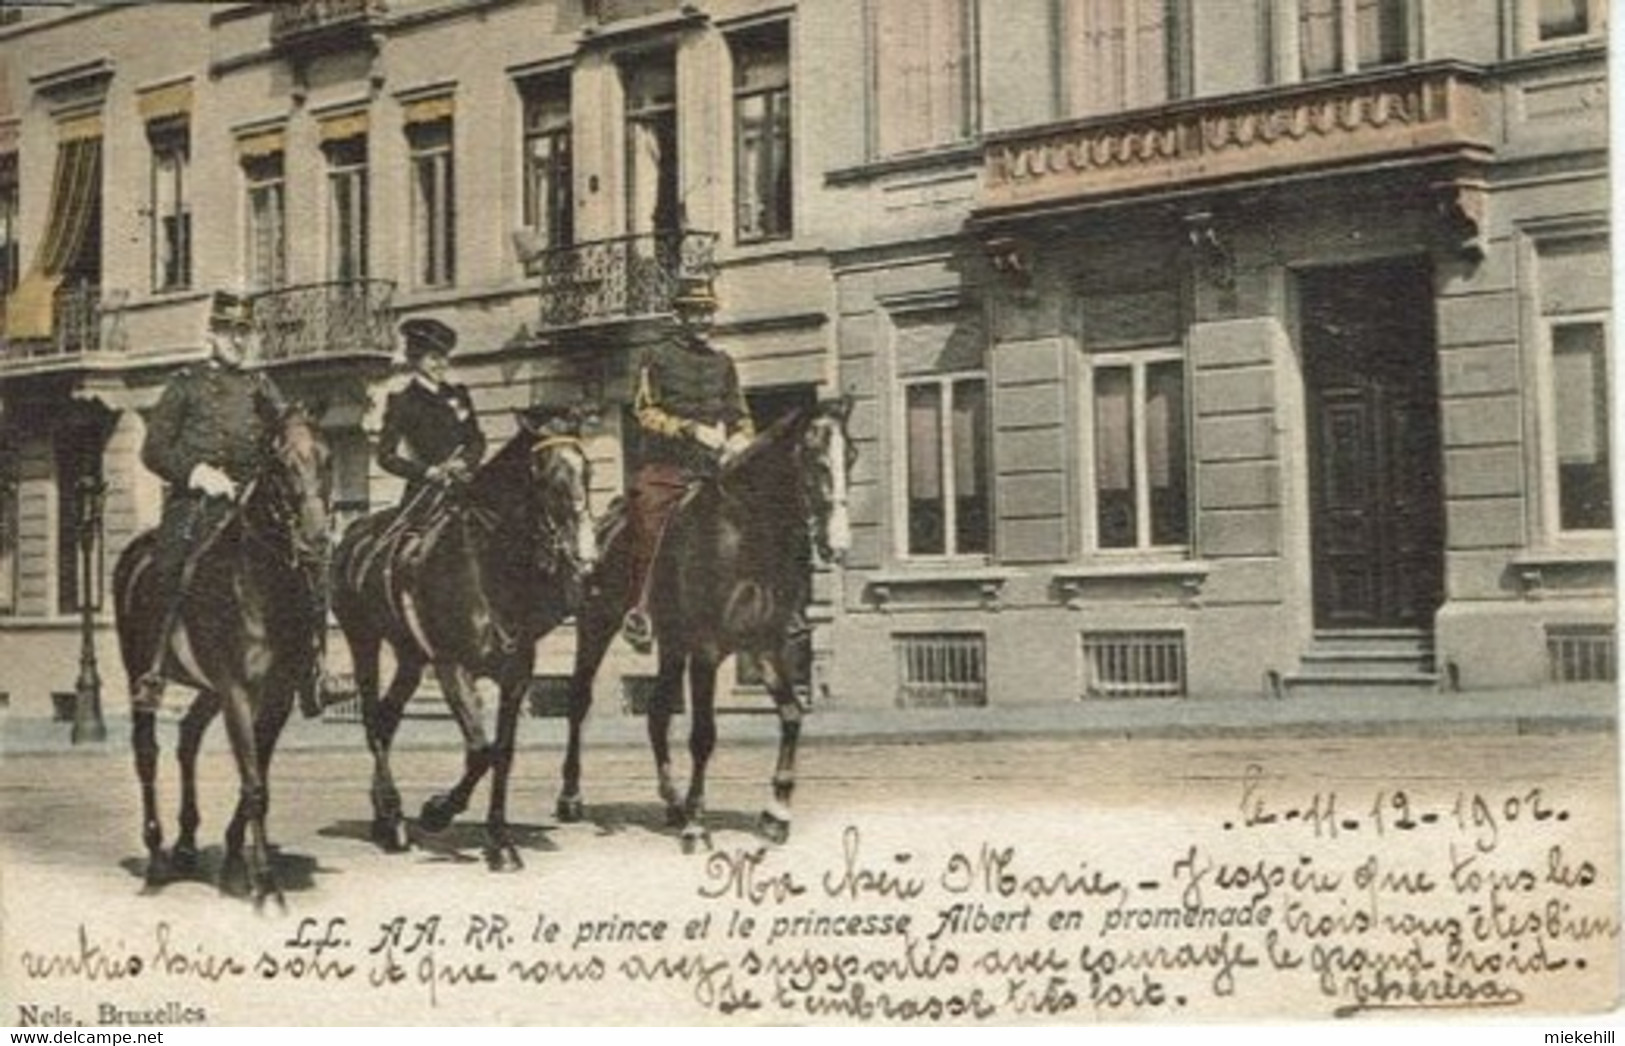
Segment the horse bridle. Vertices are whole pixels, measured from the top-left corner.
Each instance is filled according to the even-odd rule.
[[[556,519],[548,510],[549,506],[544,496],[541,517],[541,527],[538,536],[538,557],[543,570],[550,573],[561,573],[567,567],[577,574],[583,572],[586,567],[568,534],[569,522],[579,522],[580,513],[576,512],[571,520]],[[583,440],[573,435],[552,434],[539,437],[531,444],[529,453],[534,468],[544,455],[559,448],[571,449],[580,454],[584,465],[582,498],[586,497],[588,481],[586,474],[591,465]],[[571,510],[577,510],[581,507],[572,499]]]
[[[268,462],[248,483],[237,500],[237,506],[232,516],[242,518],[248,536],[262,546],[274,549],[285,556],[289,564],[305,570],[324,569],[332,545],[326,534],[313,543],[304,537],[298,524],[299,507],[297,493],[287,489],[277,489],[264,507],[275,534],[264,533],[264,528],[256,526],[249,508],[256,494],[267,485]],[[278,440],[274,456],[277,466],[284,472],[290,468],[287,459],[289,449],[284,440]],[[284,478],[273,481],[277,488],[291,487]]]

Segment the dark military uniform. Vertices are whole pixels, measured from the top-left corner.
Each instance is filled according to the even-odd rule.
[[[222,519],[231,506],[225,499],[207,497],[190,486],[193,469],[202,463],[218,468],[240,486],[250,481],[260,467],[275,426],[287,408],[284,399],[268,377],[211,361],[182,370],[169,384],[148,419],[142,462],[168,484],[157,556],[158,575],[164,592],[173,594],[190,545]]]
[[[630,514],[632,546],[631,583],[639,614],[645,602],[646,576],[667,520],[692,482],[717,474],[722,452],[699,443],[694,434],[699,425],[721,425],[725,436],[754,437],[753,425],[733,361],[696,334],[681,332],[646,352],[639,362],[634,410],[643,434],[643,462],[634,478]]]
[[[426,481],[427,470],[456,458],[464,462],[471,471],[478,466],[484,455],[486,444],[468,390],[462,385],[443,384],[433,391],[424,382],[414,379],[408,386],[388,397],[377,453],[378,464],[386,471],[408,481],[403,503],[410,503]]]

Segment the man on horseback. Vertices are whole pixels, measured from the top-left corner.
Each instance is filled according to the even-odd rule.
[[[483,458],[486,445],[467,387],[445,381],[448,359],[456,344],[456,334],[448,325],[431,318],[414,318],[401,325],[406,358],[414,373],[409,385],[388,397],[377,453],[378,464],[386,471],[407,481],[401,504],[403,515],[417,515],[448,488],[467,482]]]
[[[268,375],[244,369],[252,324],[250,301],[223,291],[214,293],[204,337],[211,354],[205,363],[183,369],[169,382],[149,418],[141,455],[144,465],[168,484],[153,566],[166,611],[151,667],[138,681],[134,704],[138,710],[158,708],[165,685],[164,660],[189,579],[190,565],[229,515],[243,487],[259,468],[270,436],[287,409],[286,401]],[[316,696],[301,694],[306,715],[314,714],[308,706]]]
[[[673,336],[645,351],[637,367],[634,411],[643,436],[643,461],[634,478],[629,517],[631,544],[631,583],[636,602],[623,618],[622,634],[635,649],[645,653],[653,646],[653,629],[648,612],[648,581],[666,523],[692,483],[715,476],[725,462],[745,449],[756,435],[732,358],[712,345],[709,336],[718,303],[708,279],[686,278],[671,302],[678,328]]]

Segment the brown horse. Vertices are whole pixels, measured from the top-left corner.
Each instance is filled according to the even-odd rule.
[[[235,504],[200,514],[201,528],[183,574],[185,591],[176,607],[162,663],[165,677],[197,691],[181,722],[178,755],[182,781],[179,835],[172,851],[165,855],[155,787],[158,752],[155,709],[137,706],[132,710],[132,738],[141,790],[149,888],[159,886],[175,874],[190,874],[198,865],[196,763],[203,735],[217,713],[223,710],[240,781],[239,800],[226,832],[222,890],[252,894],[257,904],[282,896],[271,867],[265,825],[269,802],[268,775],[272,754],[299,688],[314,685],[320,631],[325,627],[319,594],[328,548],[331,472],[329,450],[304,412],[294,410],[270,426],[277,434],[265,451],[265,463]],[[159,591],[153,568],[159,533],[151,530],[135,539],[119,558],[114,575],[115,614],[121,651],[133,694],[139,677],[151,667],[172,596]]]
[[[521,704],[531,682],[536,643],[575,611],[585,577],[596,561],[595,532],[587,501],[591,464],[579,438],[580,416],[568,413],[520,415],[520,431],[456,494],[428,490],[441,503],[376,513],[350,526],[334,555],[334,612],[351,648],[367,740],[374,759],[372,837],[386,851],[403,851],[410,845],[390,764],[390,749],[406,703],[419,686],[425,666],[434,665],[444,696],[464,736],[465,770],[457,785],[424,803],[418,825],[429,833],[443,830],[466,808],[471,794],[488,769],[493,771],[485,854],[492,870],[512,870],[522,866],[506,820],[506,799]],[[478,715],[472,683],[481,676],[495,679],[501,691],[494,746]],[[379,652],[386,641],[395,655],[396,673],[380,699]],[[398,517],[408,511],[416,522]]]
[[[847,510],[847,478],[856,455],[845,429],[850,403],[844,400],[790,414],[769,428],[714,480],[697,486],[675,512],[662,538],[651,585],[651,610],[658,646],[658,675],[647,723],[660,792],[671,824],[681,828],[685,851],[706,840],[704,809],[706,767],[716,741],[714,690],[719,663],[732,652],[750,653],[757,657],[780,720],[780,747],[773,782],[774,802],[761,815],[763,833],[778,842],[788,837],[797,745],[804,710],[792,687],[790,666],[806,636],[795,627],[809,599],[814,551],[826,560],[840,559],[851,542]],[[577,650],[569,701],[569,736],[557,813],[564,822],[581,819],[581,729],[591,703],[593,680],[629,604],[628,531],[611,527],[604,538],[605,558],[577,624]],[[680,796],[673,778],[667,731],[687,667],[691,700],[691,776],[686,796]]]

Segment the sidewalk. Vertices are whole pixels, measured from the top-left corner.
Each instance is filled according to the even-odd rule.
[[[1613,686],[1600,685],[1455,693],[1361,693],[1335,696],[1109,699],[964,709],[850,709],[831,702],[811,709],[803,725],[803,743],[907,742],[1025,736],[1102,738],[1373,734],[1446,735],[1453,733],[1544,733],[1617,729],[1619,696]],[[106,742],[72,745],[72,724],[12,712],[0,713],[0,756],[52,752],[106,752],[128,757],[129,719],[123,708],[106,713]],[[365,748],[363,727],[357,722],[306,721],[294,713],[279,743],[279,750]],[[647,744],[644,719],[621,713],[608,703],[594,712],[586,727],[587,743],[594,746]],[[724,712],[718,718],[723,743],[775,742],[778,722],[765,702],[760,712]],[[452,747],[462,742],[450,719],[409,717],[401,723],[396,748]],[[518,740],[521,748],[562,748],[567,730],[562,718],[522,719]],[[172,715],[159,734],[166,749],[174,744]],[[673,721],[673,737],[687,736],[686,715]],[[208,744],[223,744],[223,732],[215,725]]]

